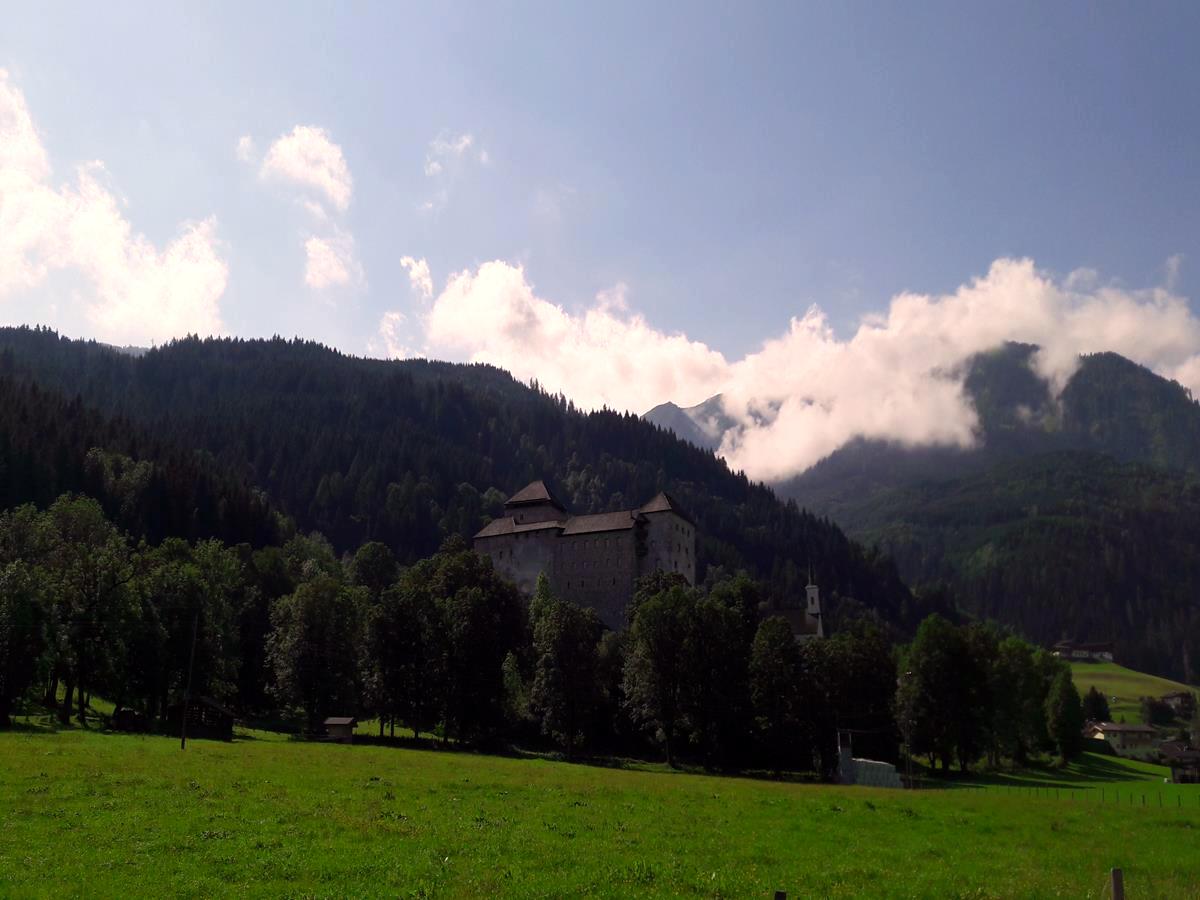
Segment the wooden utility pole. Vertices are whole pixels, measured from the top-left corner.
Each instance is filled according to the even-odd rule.
[[[182,705],[181,726],[181,750],[186,750],[186,735],[194,660],[198,629],[199,609],[197,609],[194,618],[186,687]]]

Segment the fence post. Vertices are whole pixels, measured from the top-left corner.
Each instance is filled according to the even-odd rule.
[[[786,891],[774,891],[774,900],[787,900],[787,895]]]
[[[1118,868],[1112,868],[1110,873],[1111,879],[1111,894],[1112,900],[1124,900],[1123,875],[1122,869]]]

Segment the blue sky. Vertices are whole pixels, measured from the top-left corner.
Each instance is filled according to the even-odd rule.
[[[1090,290],[1166,288],[1185,305],[1197,293],[1200,181],[1197,171],[1200,8],[1192,4],[721,4],[371,5],[367,4],[132,4],[19,6],[6,11],[0,59],[49,159],[55,190],[83,161],[102,160],[98,182],[117,199],[130,232],[165,254],[185,222],[211,221],[202,239],[226,272],[211,288],[221,331],[243,335],[300,334],[358,353],[416,352],[490,359],[518,370],[522,352],[458,333],[464,322],[428,323],[450,276],[498,261],[520,269],[516,321],[542,300],[575,318],[595,309],[704,348],[694,365],[737,365],[789,330],[816,303],[835,341],[851,341],[864,314],[887,315],[893,296],[906,292],[948,298],[1005,259],[1033,259],[1038,276],[1065,290],[1076,270],[1095,270]],[[136,314],[96,318],[75,309],[103,279],[84,261],[0,289],[0,308],[8,321],[47,321],[72,333],[143,342]],[[344,210],[314,187],[264,172],[268,150],[297,126],[317,127],[340,152],[353,188]],[[657,391],[693,396],[727,381],[703,374],[692,382],[669,378],[634,396],[566,382],[582,398],[635,406]],[[347,277],[317,290],[306,282],[306,242],[315,237],[341,249]],[[402,258],[426,261],[434,287],[430,298],[410,283]],[[1145,360],[1172,373],[1194,353]],[[391,311],[390,343],[379,329]]]

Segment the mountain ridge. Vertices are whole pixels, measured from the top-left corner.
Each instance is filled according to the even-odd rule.
[[[914,626],[922,608],[884,557],[848,540],[836,526],[776,497],[773,491],[729,470],[723,461],[630,414],[608,411],[582,412],[563,396],[552,396],[493,367],[418,360],[384,361],[349,357],[309,341],[187,338],[131,358],[90,342],[70,341],[46,329],[0,328],[0,375],[29,380],[154,433],[164,442],[199,453],[241,481],[258,486],[302,531],[320,530],[339,552],[349,552],[367,540],[383,540],[405,564],[433,553],[448,534],[468,538],[499,511],[506,495],[536,478],[550,478],[563,501],[579,513],[610,511],[669,490],[698,522],[703,570],[747,568],[777,598],[800,597],[810,562],[828,598],[831,617],[866,608],[904,629]]]

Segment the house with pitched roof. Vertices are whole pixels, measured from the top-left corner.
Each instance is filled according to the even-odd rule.
[[[572,515],[541,479],[525,486],[506,501],[503,515],[490,522],[473,537],[474,550],[490,557],[497,572],[512,581],[527,596],[532,594],[539,574],[545,573],[556,596],[596,610],[605,624],[614,629],[623,628],[637,579],[653,571],[678,572],[692,585],[696,579],[696,524],[668,494],[661,492],[639,508],[589,515]]]

